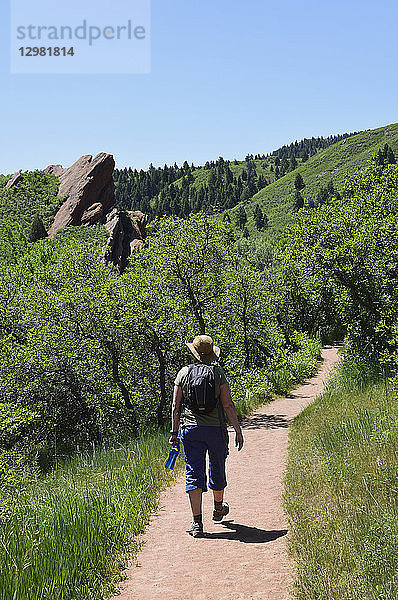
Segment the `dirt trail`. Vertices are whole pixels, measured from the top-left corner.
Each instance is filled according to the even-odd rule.
[[[159,512],[154,517],[144,537],[144,545],[135,562],[128,570],[128,579],[120,584],[121,594],[116,597],[120,600],[186,600],[192,597],[196,600],[287,600],[290,577],[285,548],[287,524],[282,507],[283,478],[288,442],[288,428],[294,417],[317,396],[322,392],[325,380],[338,360],[337,348],[329,347],[322,350],[324,361],[318,375],[292,392],[288,397],[278,399],[254,412],[244,423],[245,446],[239,454],[233,446],[233,432],[230,433],[230,455],[227,462],[228,487],[225,496],[231,507],[230,515],[220,524],[214,524],[212,519],[212,492],[204,494],[204,527],[207,534],[204,538],[194,539],[185,532],[190,523],[190,513],[182,479],[162,494]]]

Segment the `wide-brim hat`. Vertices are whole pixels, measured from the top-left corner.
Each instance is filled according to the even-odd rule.
[[[187,346],[195,358],[201,362],[207,363],[215,361],[219,358],[220,354],[220,348],[214,346],[213,341],[211,337],[207,335],[200,335],[195,337],[192,343],[186,342]]]

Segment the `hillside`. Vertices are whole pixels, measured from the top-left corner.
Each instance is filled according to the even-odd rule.
[[[215,161],[207,161],[204,166],[189,165],[186,161],[180,168],[177,164],[156,168],[151,164],[147,171],[127,168],[115,171],[116,202],[119,207],[130,210],[140,210],[152,216],[175,215],[185,217],[191,213],[202,210],[206,212],[218,212],[231,209],[242,201],[247,202],[251,197],[271,183],[293,170],[302,162],[306,162],[311,156],[337,142],[345,139],[353,134],[346,133],[334,136],[306,138],[281,147],[270,154],[247,155],[244,160],[226,160],[222,157]]]
[[[317,138],[308,138],[282,147],[267,155],[249,155],[242,161],[229,161],[222,158],[199,167],[185,163],[181,168],[177,165],[155,168],[152,164],[147,171],[139,171],[129,168],[115,171],[116,201],[121,208],[140,210],[153,216],[172,215],[187,217],[190,213],[202,210],[208,213],[227,211],[245,235],[268,238],[278,237],[290,222],[294,213],[295,179],[298,173],[302,176],[306,187],[300,192],[305,202],[317,204],[317,197],[332,183],[336,191],[341,192],[346,175],[355,168],[364,166],[385,144],[389,145],[397,156],[398,150],[398,124],[391,124],[380,128],[356,133]],[[253,216],[257,204],[268,218],[268,227],[258,229]]]
[[[302,192],[305,200],[315,199],[321,187],[325,187],[332,181],[336,189],[341,191],[347,173],[358,167],[363,167],[374,155],[381,148],[387,143],[397,156],[398,150],[398,124],[391,124],[380,128],[360,133],[338,142],[319,152],[305,163],[301,163],[297,168],[258,192],[245,205],[248,216],[248,228],[253,232],[255,227],[251,215],[257,203],[269,218],[270,230],[274,232],[281,232],[291,220],[294,198],[294,183],[297,173],[301,174],[306,186]]]

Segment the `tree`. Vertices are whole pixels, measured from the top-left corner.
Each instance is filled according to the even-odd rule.
[[[235,214],[236,223],[239,228],[242,229],[246,225],[247,221],[247,216],[245,208],[242,204],[240,204]]]
[[[179,297],[184,300],[186,309],[192,319],[196,322],[196,326],[202,334],[206,333],[207,307],[211,305],[219,292],[220,284],[220,275],[228,248],[233,239],[231,227],[219,217],[209,217],[203,213],[199,213],[186,220],[171,217],[158,221],[155,225],[155,230],[153,234],[147,241],[146,247],[138,254],[133,257],[133,261],[145,261],[148,269],[165,274],[164,284],[172,288]]]
[[[375,161],[379,166],[383,167],[389,164],[396,164],[396,159],[393,151],[391,147],[386,143],[382,149],[379,149],[375,157]]]
[[[294,185],[296,191],[300,191],[305,188],[305,184],[302,175],[299,173],[298,172],[295,178]]]
[[[342,198],[336,198],[331,202],[307,211],[301,211],[297,218],[297,226],[287,244],[285,253],[293,258],[300,271],[316,275],[325,286],[332,284],[338,289],[335,296],[339,312],[347,332],[347,346],[357,352],[398,364],[398,263],[398,205],[397,201],[398,181],[398,166],[388,165],[381,169],[376,159],[369,167],[350,176],[345,186],[346,192]]]
[[[304,200],[300,192],[301,191],[296,190],[295,195],[294,203],[294,207],[297,211],[298,210],[304,207]]]
[[[263,212],[258,204],[256,204],[253,215],[254,220],[256,224],[257,229],[261,230],[264,229],[265,223],[264,215]]]
[[[34,216],[34,220],[33,220],[29,237],[29,241],[31,242],[35,242],[41,239],[43,239],[47,237],[47,232],[41,219],[38,213]]]

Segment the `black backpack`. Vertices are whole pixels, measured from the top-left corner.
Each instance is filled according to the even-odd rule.
[[[215,397],[215,366],[201,363],[197,363],[190,366],[186,378],[186,397],[184,397],[184,405],[192,411],[197,414],[207,415],[216,407],[219,399]]]

